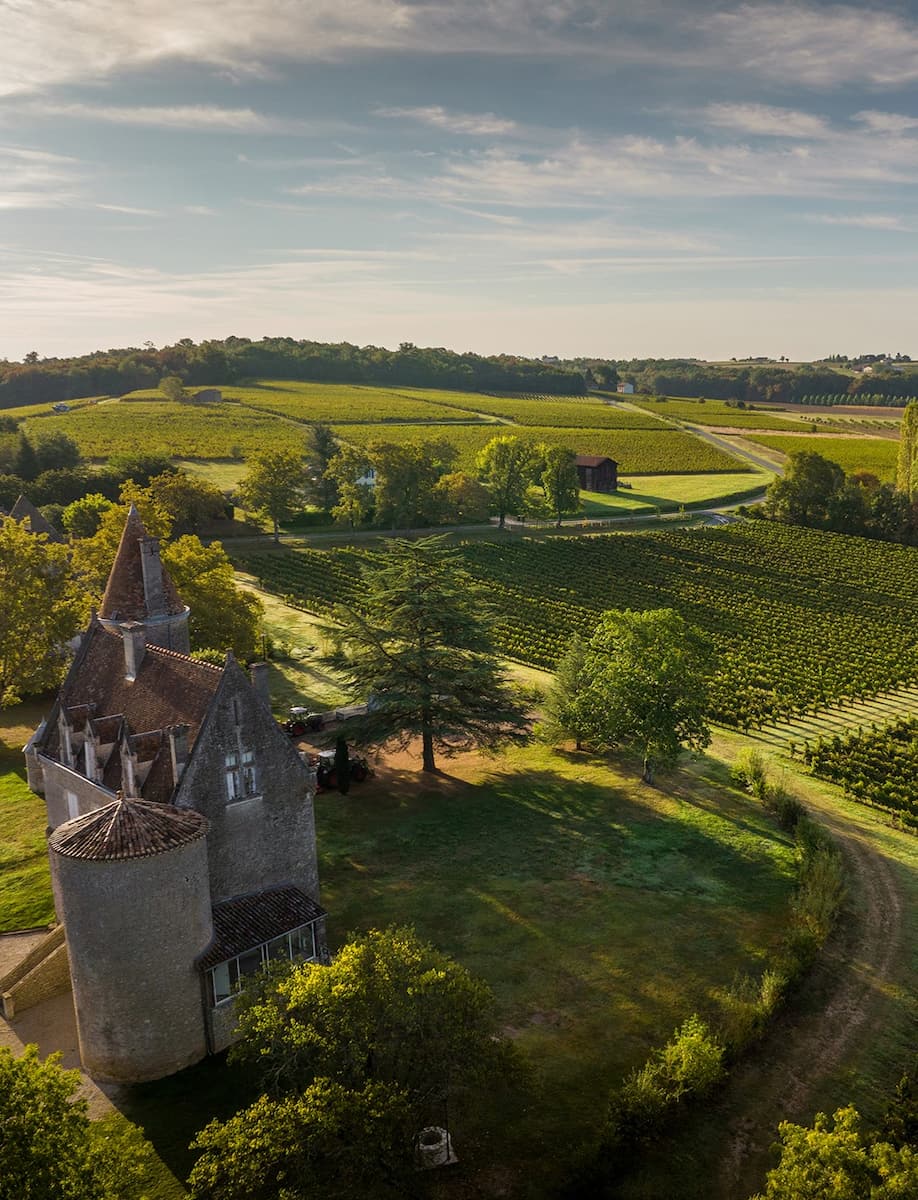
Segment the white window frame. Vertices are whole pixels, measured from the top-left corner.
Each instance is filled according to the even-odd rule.
[[[264,942],[251,947],[234,957],[217,964],[208,970],[211,1007],[215,1009],[231,1002],[239,989],[240,981],[245,978],[239,966],[240,959],[259,950],[261,957],[261,970],[273,961],[268,952],[268,947],[283,938],[287,939],[287,953],[285,957],[290,961],[307,962],[318,961],[316,938],[316,922],[312,921],[295,927]],[[313,954],[294,956],[292,952],[292,936],[304,930],[310,931]],[[218,1001],[214,974],[222,968],[227,968],[231,992]]]

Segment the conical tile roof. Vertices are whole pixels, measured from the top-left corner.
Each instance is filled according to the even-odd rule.
[[[111,803],[57,827],[49,837],[49,848],[66,857],[100,861],[123,860],[149,856],[172,850],[204,836],[208,827],[207,819],[199,812],[189,809],[178,809],[171,805],[125,798],[119,793],[118,798]]]
[[[152,616],[179,615],[186,610],[166,569],[162,565],[162,590],[164,606],[161,612],[151,613],[148,608],[144,584],[141,554],[141,543],[148,535],[136,507],[132,504],[122,535],[118,550],[108,581],[99,614],[104,619],[120,621],[143,621]]]

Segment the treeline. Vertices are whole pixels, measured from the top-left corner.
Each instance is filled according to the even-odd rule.
[[[870,403],[894,403],[915,394],[915,373],[876,369],[871,374],[854,376],[825,366],[804,364],[794,368],[763,364],[738,364],[717,365],[698,362],[662,360],[632,360],[617,362],[617,374],[621,380],[633,383],[637,391],[648,394],[740,400],[749,403],[808,403],[806,397],[817,395],[844,395],[851,404]],[[860,399],[869,396],[870,402]]]
[[[586,389],[581,372],[507,355],[489,357],[403,343],[396,351],[374,346],[360,347],[348,343],[330,344],[287,338],[265,338],[257,341],[236,337],[199,343],[184,338],[172,346],[114,349],[71,358],[40,358],[33,352],[21,362],[0,361],[0,409],[36,403],[54,403],[98,395],[119,395],[141,388],[157,387],[164,376],[175,375],[187,386],[233,384],[252,378],[279,378],[308,381],[399,385],[480,391],[531,392],[562,395],[581,395]]]

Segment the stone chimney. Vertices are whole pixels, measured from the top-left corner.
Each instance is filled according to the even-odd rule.
[[[163,581],[163,571],[158,538],[145,537],[140,540],[140,552],[144,592],[147,614],[152,617],[163,615],[168,609]]]
[[[125,662],[125,678],[131,682],[135,680],[146,651],[145,628],[140,622],[126,622],[121,627],[123,641]]]
[[[271,712],[271,701],[269,681],[269,665],[265,662],[257,662],[250,665],[250,675],[253,689],[266,708]]]
[[[184,724],[170,727],[168,733],[174,785],[178,786],[188,760],[189,752],[189,726]]]

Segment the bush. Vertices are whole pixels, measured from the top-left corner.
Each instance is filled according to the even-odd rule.
[[[788,792],[786,788],[782,783],[772,784],[764,783],[761,798],[764,807],[775,815],[781,828],[789,832],[795,832],[799,824],[806,814],[806,809],[798,799]]]
[[[731,771],[731,777],[734,784],[761,798],[766,782],[766,768],[765,761],[761,753],[757,749],[747,748],[740,753]]]
[[[723,1076],[724,1047],[713,1037],[708,1026],[694,1013],[674,1034],[673,1038],[649,1058],[645,1065],[632,1073],[611,1100],[608,1127],[608,1139],[613,1145],[648,1139],[653,1135],[672,1111],[689,1099],[706,1094]]]

